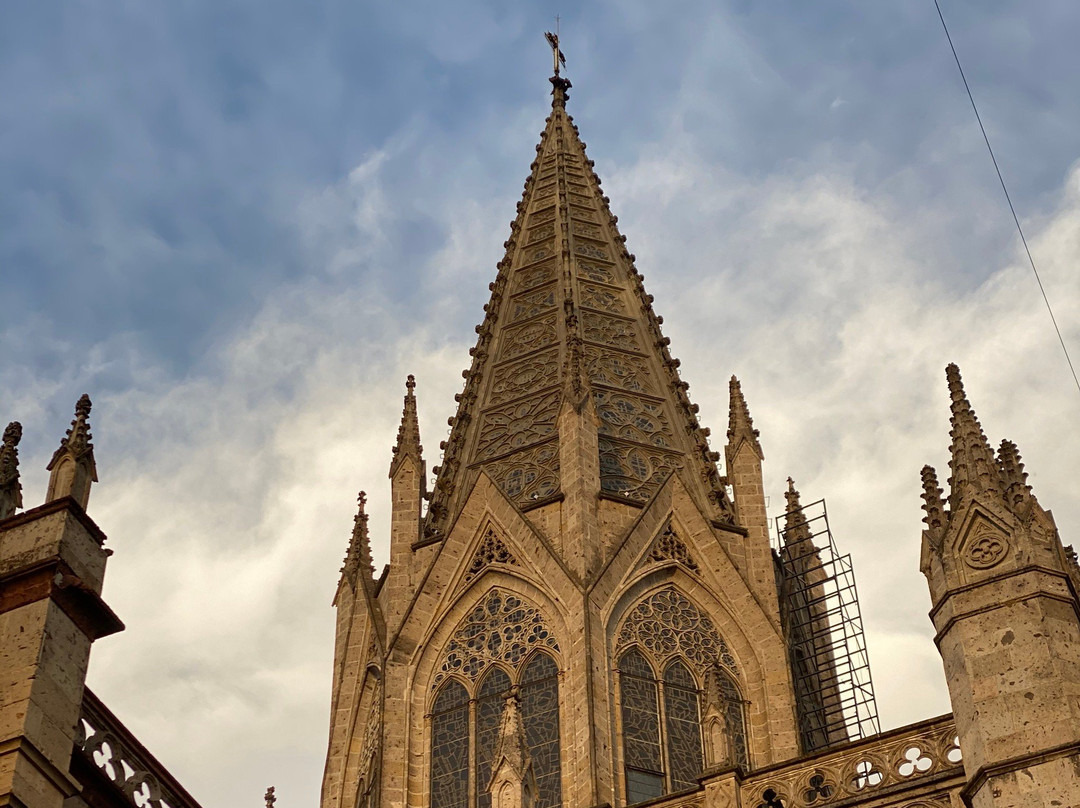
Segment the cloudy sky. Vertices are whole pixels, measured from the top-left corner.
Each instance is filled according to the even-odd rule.
[[[728,376],[739,374],[762,438],[773,513],[789,473],[808,500],[826,496],[837,542],[854,556],[883,726],[896,726],[949,710],[919,566],[919,468],[930,461],[947,477],[948,416],[943,367],[956,360],[991,441],[1016,440],[1042,503],[1053,509],[1066,543],[1080,538],[1080,503],[1074,494],[1080,402],[980,137],[931,0],[894,3],[713,0],[678,2],[364,2],[44,0],[5,7],[0,51],[0,419],[23,421],[22,461],[27,506],[43,501],[47,463],[82,392],[91,394],[99,475],[89,512],[111,538],[106,596],[128,629],[95,645],[89,683],[206,807],[259,805],[265,786],[276,784],[282,806],[315,805],[327,738],[334,587],[360,488],[369,491],[377,564],[387,559],[388,467],[406,373],[415,373],[429,466],[435,465],[471,341],[548,106],[550,54],[541,36],[560,12],[575,116],[706,423],[723,436]],[[1080,5],[1071,0],[941,0],[1067,343],[1080,359],[1080,50]]]

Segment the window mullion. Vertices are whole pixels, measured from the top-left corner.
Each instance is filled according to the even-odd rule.
[[[469,790],[468,805],[474,808],[478,807],[479,787],[476,782],[476,767],[477,751],[476,722],[477,698],[472,698],[469,702],[468,733],[469,737],[469,756],[468,760]]]
[[[657,688],[658,726],[661,755],[660,757],[663,770],[662,774],[665,794],[669,793],[673,790],[670,776],[671,768],[669,757],[669,746],[667,734],[667,725],[665,685],[661,674],[656,682]]]

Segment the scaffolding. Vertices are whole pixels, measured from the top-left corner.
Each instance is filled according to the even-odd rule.
[[[879,733],[880,729],[863,627],[850,555],[839,555],[830,530],[824,499],[785,513],[776,519],[776,553],[782,613],[797,703],[801,742],[805,754]]]

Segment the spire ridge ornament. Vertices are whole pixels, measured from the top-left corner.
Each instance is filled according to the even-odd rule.
[[[3,434],[3,441],[0,445],[0,519],[7,518],[23,505],[21,485],[18,464],[18,452],[17,448],[22,436],[22,426],[17,420],[7,424]]]
[[[394,475],[402,459],[406,456],[412,455],[418,463],[422,462],[422,454],[423,448],[420,443],[420,439],[415,390],[416,384],[414,375],[408,374],[406,382],[406,392],[403,405],[402,416],[397,435],[396,443],[392,451],[392,460],[390,470],[390,477]]]
[[[951,417],[950,504],[954,512],[963,498],[974,494],[1000,491],[1000,474],[996,459],[972,407],[966,396],[958,366],[950,363],[945,370],[951,399]]]
[[[91,484],[98,481],[91,434],[88,420],[92,405],[89,395],[83,394],[75,406],[75,418],[46,468],[50,473],[46,502],[69,496],[73,498],[85,509],[88,502]]]

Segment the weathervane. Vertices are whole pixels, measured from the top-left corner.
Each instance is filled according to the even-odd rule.
[[[560,65],[566,67],[566,62],[565,57],[560,49],[559,42],[559,18],[557,15],[556,20],[556,33],[546,32],[545,36],[553,52],[554,74],[558,78],[560,75]]]

